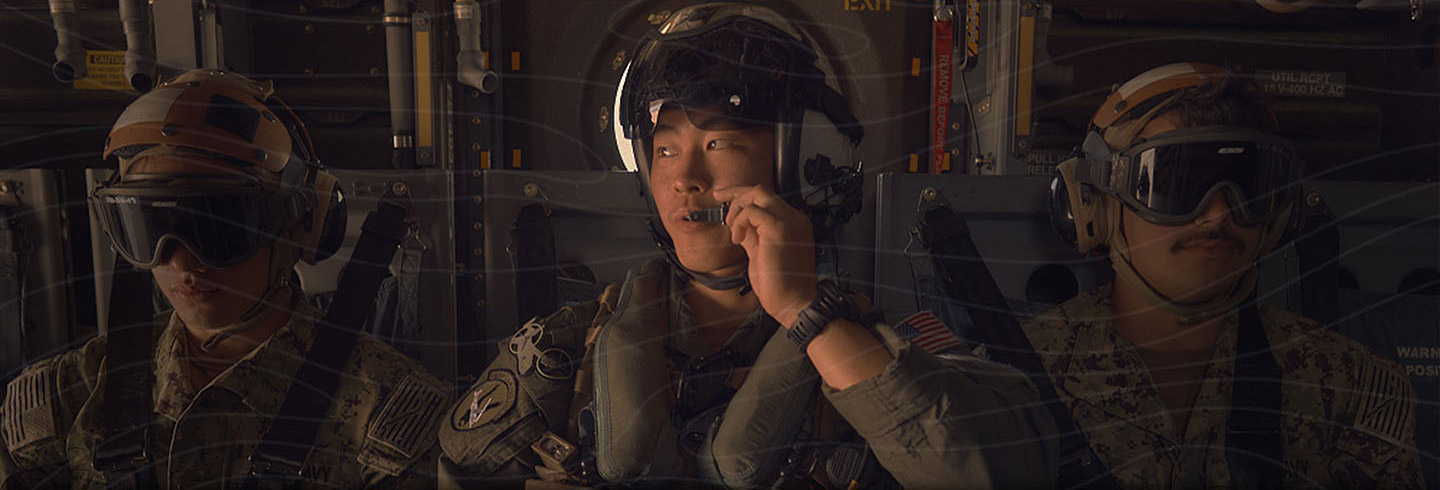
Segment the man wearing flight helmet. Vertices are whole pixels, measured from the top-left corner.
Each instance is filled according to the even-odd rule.
[[[1084,252],[1107,250],[1118,280],[1076,297],[1025,325],[1026,333],[1042,359],[1088,448],[1067,448],[1061,481],[1072,485],[1099,475],[1124,487],[1423,487],[1413,437],[1414,417],[1410,383],[1394,364],[1311,320],[1255,303],[1256,259],[1275,248],[1295,217],[1302,168],[1291,143],[1270,133],[1276,123],[1257,87],[1217,66],[1179,62],[1150,70],[1117,87],[1094,117],[1080,156],[1060,164],[1052,190],[1052,215],[1058,231]]]
[[[617,144],[637,171],[652,213],[651,228],[669,258],[644,264],[599,299],[528,323],[501,345],[501,354],[462,397],[441,432],[442,477],[489,487],[539,479],[562,485],[631,484],[668,487],[931,488],[1049,484],[1055,464],[1049,419],[1025,378],[1016,371],[955,352],[940,357],[908,342],[830,279],[817,279],[815,232],[823,234],[854,212],[859,190],[857,164],[851,157],[862,134],[826,61],[803,30],[765,7],[726,3],[679,9],[639,44],[617,92]]]
[[[247,482],[251,454],[285,401],[285,396],[315,337],[320,312],[308,306],[290,272],[298,259],[313,263],[334,253],[344,233],[344,209],[336,180],[315,161],[303,124],[273,93],[272,85],[222,71],[203,69],[182,74],[132,102],[111,130],[104,156],[118,161],[118,172],[96,190],[90,200],[114,250],[137,268],[148,269],[173,310],[156,316],[153,351],[131,356],[153,365],[152,397],[144,395],[143,446],[124,463],[151,470],[116,472],[107,444],[107,414],[128,409],[107,397],[107,384],[115,382],[119,346],[134,328],[93,339],[80,348],[33,364],[8,386],[3,412],[5,451],[0,453],[0,480],[6,488],[135,486],[168,488],[235,487]],[[417,363],[373,337],[362,334],[348,360],[298,480],[305,487],[432,487],[435,425],[449,400],[442,383]],[[148,303],[119,308],[148,308]]]

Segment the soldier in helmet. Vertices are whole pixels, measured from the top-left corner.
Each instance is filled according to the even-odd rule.
[[[344,212],[336,181],[315,159],[303,125],[273,93],[272,85],[218,70],[193,70],[165,83],[133,102],[112,128],[103,157],[118,161],[118,171],[91,196],[92,206],[114,250],[135,267],[148,270],[173,309],[155,316],[153,342],[131,357],[152,365],[151,395],[143,395],[137,447],[117,451],[109,439],[113,413],[134,409],[109,398],[107,384],[116,383],[124,337],[139,329],[111,332],[74,350],[33,364],[8,386],[3,411],[5,451],[0,452],[0,480],[5,487],[149,488],[239,487],[250,478],[252,453],[284,402],[293,377],[311,349],[321,312],[308,305],[291,276],[296,261],[316,262],[334,252],[344,234]],[[362,335],[344,368],[324,422],[319,426],[308,458],[293,482],[306,487],[428,487],[434,485],[435,424],[449,399],[443,384],[424,368],[372,336]]]
[[[1412,435],[1415,419],[1411,384],[1396,365],[1314,321],[1255,302],[1256,260],[1275,248],[1296,216],[1302,168],[1291,143],[1272,134],[1276,121],[1257,87],[1219,67],[1197,63],[1178,63],[1154,68],[1118,86],[1094,116],[1080,156],[1059,165],[1051,199],[1056,228],[1084,252],[1106,250],[1118,279],[1070,300],[1026,325],[1024,330],[1047,368],[1075,426],[1089,447],[1068,448],[1061,471],[1064,487],[1101,479],[1132,488],[1424,487]]]
[[[616,138],[622,154],[638,175],[652,213],[651,228],[669,258],[645,263],[595,301],[531,321],[501,344],[501,352],[458,403],[441,432],[441,479],[484,488],[543,484],[552,487],[628,484],[663,487],[944,488],[1004,485],[1033,487],[1050,484],[1055,463],[1049,418],[1023,374],[967,355],[943,326],[917,321],[892,327],[831,278],[817,272],[818,239],[855,211],[859,197],[858,146],[862,130],[836,86],[836,76],[807,33],[766,7],[721,2],[679,9],[641,42],[625,72],[616,99]]]

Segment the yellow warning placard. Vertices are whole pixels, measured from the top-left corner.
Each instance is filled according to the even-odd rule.
[[[85,78],[79,79],[73,82],[73,88],[84,90],[130,90],[130,87],[124,76],[124,51],[113,51],[87,50],[85,60],[87,73]]]

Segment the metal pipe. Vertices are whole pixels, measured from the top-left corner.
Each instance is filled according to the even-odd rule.
[[[454,4],[455,21],[459,38],[459,52],[457,56],[458,81],[485,94],[491,94],[498,88],[499,76],[488,67],[488,60],[481,50],[482,19],[477,0],[457,0]]]
[[[143,93],[151,89],[153,85],[155,70],[155,54],[152,44],[152,34],[147,0],[121,0],[119,4],[121,20],[126,39],[127,47],[124,72],[127,81],[134,90]]]
[[[414,144],[415,124],[412,35],[410,14],[406,0],[384,0],[384,16],[383,21],[386,30],[387,70],[393,143],[392,162],[395,168],[412,168],[415,164]]]
[[[87,76],[87,70],[84,58],[86,51],[80,39],[76,17],[76,9],[73,0],[49,0],[49,7],[58,41],[55,51],[56,62],[52,66],[52,72],[57,81],[64,83],[70,83]]]

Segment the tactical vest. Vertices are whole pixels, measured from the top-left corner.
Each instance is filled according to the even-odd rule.
[[[643,486],[844,488],[856,485],[867,488],[897,486],[857,436],[850,443],[809,441],[834,435],[836,426],[848,428],[839,417],[813,416],[827,408],[818,391],[819,376],[806,356],[777,329],[764,342],[730,400],[680,418],[675,392],[685,384],[686,368],[675,374],[683,381],[676,383],[665,365],[671,314],[669,298],[672,273],[664,262],[652,261],[631,272],[622,288],[609,287],[598,301],[566,308],[542,320],[533,320],[502,344],[501,354],[455,409],[450,430],[442,431],[441,440],[450,459],[490,485],[505,477],[504,468],[530,470],[547,483],[582,486],[619,481]],[[695,359],[687,367],[703,364],[705,359]]]

